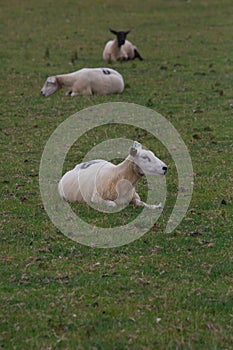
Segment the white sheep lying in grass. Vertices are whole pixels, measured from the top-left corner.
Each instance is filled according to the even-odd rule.
[[[67,89],[67,95],[75,96],[78,95],[85,95],[87,96],[96,94],[97,95],[105,95],[110,94],[121,93],[124,88],[124,84],[123,77],[116,71],[112,69],[108,68],[84,68],[72,73],[53,76],[48,77],[41,91],[42,96],[48,96],[52,94],[58,90],[63,87]]]
[[[106,61],[128,60],[132,60],[136,58],[143,60],[143,59],[140,55],[136,47],[130,41],[126,40],[126,36],[131,31],[117,31],[110,29],[110,33],[111,32],[116,35],[116,39],[107,42],[103,52],[103,59]]]
[[[58,186],[60,196],[67,201],[72,202],[84,202],[104,205],[114,207],[118,205],[126,205],[130,202],[137,206],[143,206],[151,209],[160,208],[162,205],[150,205],[143,202],[135,189],[137,181],[144,175],[165,175],[168,167],[149,150],[143,150],[141,144],[135,141],[132,146],[126,159],[117,166],[107,161],[99,159],[79,164],[72,170],[67,172],[61,179]]]

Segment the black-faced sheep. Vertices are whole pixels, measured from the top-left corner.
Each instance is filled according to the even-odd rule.
[[[153,152],[147,150],[143,150],[141,144],[135,141],[132,146],[126,159],[117,166],[107,161],[99,159],[79,164],[72,170],[67,172],[61,179],[58,186],[60,196],[67,201],[72,202],[83,202],[99,204],[114,207],[118,205],[126,205],[130,202],[137,206],[143,206],[152,209],[160,207],[162,205],[150,205],[143,202],[135,189],[137,181],[144,175],[158,175],[162,176],[166,174],[167,170],[166,164],[156,157]]]
[[[96,94],[97,95],[105,95],[110,94],[121,93],[124,89],[124,81],[122,75],[116,71],[112,69],[108,68],[84,68],[72,73],[53,76],[48,77],[41,91],[42,96],[48,96],[52,94],[58,90],[63,87],[67,89],[67,95],[74,96],[79,95],[83,95],[87,96]]]
[[[107,42],[104,49],[103,54],[103,59],[106,61],[128,60],[132,60],[136,58],[140,59],[138,60],[143,60],[136,47],[130,41],[126,40],[126,36],[131,31],[117,31],[110,29],[110,32],[117,36],[116,37],[115,39]]]

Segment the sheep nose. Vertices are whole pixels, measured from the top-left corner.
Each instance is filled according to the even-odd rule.
[[[163,166],[162,169],[164,172],[165,175],[167,171],[167,166]]]

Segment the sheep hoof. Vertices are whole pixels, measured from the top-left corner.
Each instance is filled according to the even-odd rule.
[[[151,209],[161,209],[162,207],[162,203],[157,204],[159,205],[154,205],[146,204],[146,208]]]
[[[71,97],[77,96],[79,94],[77,93],[72,91],[70,94]]]

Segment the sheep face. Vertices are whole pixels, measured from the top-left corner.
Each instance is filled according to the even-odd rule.
[[[165,175],[167,171],[167,167],[165,163],[155,156],[153,152],[148,150],[143,150],[141,144],[137,142],[134,142],[133,146],[130,150],[130,154],[134,163],[139,167],[143,174],[147,175],[160,176]]]
[[[117,31],[110,29],[110,33],[111,31],[115,36],[116,34],[118,45],[118,47],[120,47],[125,44],[126,37],[127,35],[130,31]]]
[[[52,94],[57,91],[60,87],[57,80],[56,76],[50,76],[52,77],[48,77],[42,89],[41,90],[41,94],[46,97]]]

